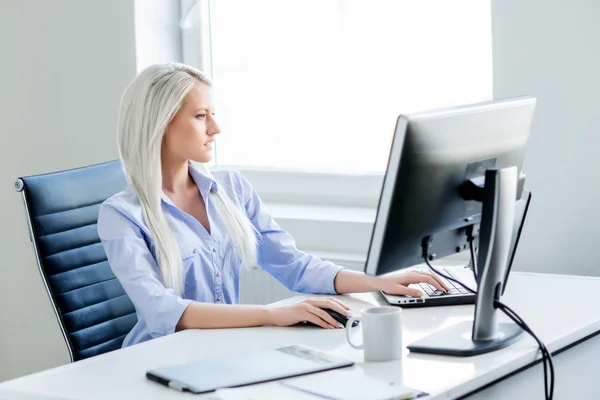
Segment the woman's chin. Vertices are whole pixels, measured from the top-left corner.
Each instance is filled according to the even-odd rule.
[[[207,163],[211,161],[212,161],[213,157],[212,158],[212,153],[208,152],[205,153],[192,158],[189,158],[193,161],[200,163]]]

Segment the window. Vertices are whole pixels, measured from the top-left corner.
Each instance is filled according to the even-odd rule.
[[[402,113],[488,100],[492,98],[491,11],[490,0],[252,0],[219,0],[210,2],[210,25],[194,38],[208,54],[211,74],[214,78],[217,119],[223,132],[217,140],[216,163],[222,165],[318,171],[381,172],[385,170],[397,116]]]

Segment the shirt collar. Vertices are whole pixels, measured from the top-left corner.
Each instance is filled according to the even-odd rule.
[[[209,175],[208,171],[204,171],[202,168],[198,168],[194,164],[190,162],[188,170],[193,179],[199,188],[202,193],[205,189],[207,194],[209,190],[213,190],[218,191],[218,185],[216,181]]]
[[[218,191],[218,186],[217,182],[204,171],[200,168],[198,168],[190,162],[188,165],[188,170],[190,175],[196,184],[205,202],[207,201],[210,190]],[[166,203],[172,206],[175,206],[169,197],[164,194],[164,191],[161,195],[161,199]]]

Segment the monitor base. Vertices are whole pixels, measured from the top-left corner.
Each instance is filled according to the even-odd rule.
[[[508,346],[515,342],[524,331],[514,323],[502,323],[498,324],[498,333],[495,339],[487,340],[472,340],[473,322],[467,321],[446,328],[414,342],[407,347],[411,352],[465,357],[491,352]]]

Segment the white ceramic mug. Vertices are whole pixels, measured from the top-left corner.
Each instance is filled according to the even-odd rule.
[[[364,349],[364,361],[386,361],[401,360],[403,350],[402,341],[402,310],[400,307],[388,306],[381,307],[374,307],[363,310],[360,317],[351,317],[346,324],[346,334],[349,344],[356,349]],[[352,329],[352,325],[356,320],[361,321],[362,331],[363,343],[358,345],[352,342],[351,335]]]

